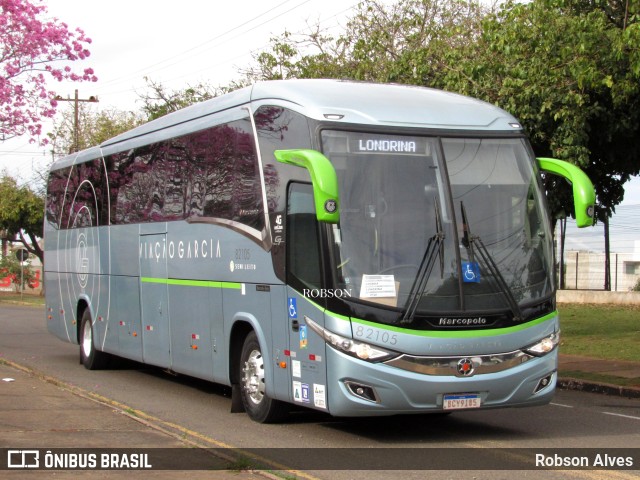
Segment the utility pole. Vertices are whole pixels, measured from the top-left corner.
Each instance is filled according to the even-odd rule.
[[[59,95],[55,96],[55,100],[60,101],[67,101],[74,102],[74,143],[72,148],[69,153],[77,152],[79,149],[79,130],[78,126],[79,118],[79,110],[78,106],[79,102],[85,102],[98,103],[98,96],[91,96],[87,99],[80,99],[78,96],[78,90],[76,89],[74,98],[63,98]]]

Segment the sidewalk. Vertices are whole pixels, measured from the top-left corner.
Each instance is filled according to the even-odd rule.
[[[559,388],[622,396],[630,398],[640,398],[640,362],[613,360],[604,360],[581,356],[560,354],[559,363]],[[610,376],[630,380],[633,386],[621,386],[595,381],[572,378],[570,372],[577,372]]]
[[[46,452],[67,448],[74,452],[82,448],[91,449],[100,463],[102,452],[112,452],[116,449],[131,453],[153,451],[148,449],[167,449],[154,451],[161,452],[164,465],[171,464],[170,456],[193,458],[194,454],[203,457],[209,471],[195,470],[81,470],[28,470],[29,477],[53,476],[57,479],[76,479],[80,474],[83,478],[130,477],[161,479],[173,479],[182,477],[191,479],[208,478],[241,480],[274,477],[265,472],[244,471],[232,469],[233,459],[219,457],[207,450],[198,450],[194,447],[212,448],[216,445],[199,445],[187,438],[129,414],[117,408],[57,385],[49,379],[44,379],[12,366],[0,363],[0,477],[7,478],[22,478],[25,474],[23,469],[4,470],[10,462],[8,450],[40,450],[39,463],[41,467],[45,464],[44,457]],[[12,454],[12,466],[20,461],[20,453]],[[32,455],[25,463],[34,461]]]
[[[0,476],[17,478],[24,474],[24,470],[3,470],[8,464],[6,449],[42,449],[41,458],[47,450],[89,448],[96,452],[110,451],[115,448],[128,450],[160,449],[166,455],[183,456],[175,452],[186,452],[190,455],[207,456],[208,471],[196,470],[131,470],[127,471],[83,470],[29,471],[30,476],[53,475],[58,479],[76,479],[79,473],[84,477],[99,478],[116,476],[161,479],[187,478],[191,479],[208,478],[240,480],[275,477],[267,472],[248,471],[231,469],[235,460],[217,456],[209,450],[198,450],[197,447],[210,448],[215,447],[214,442],[207,444],[201,439],[191,439],[183,433],[169,430],[159,425],[127,413],[121,408],[102,402],[48,378],[41,378],[18,366],[0,363]],[[598,373],[631,379],[640,386],[640,362],[607,361],[578,356],[560,355],[559,388],[565,388],[630,397],[640,399],[640,387],[621,387],[563,377],[563,372],[583,372]],[[164,457],[165,465],[171,460]]]

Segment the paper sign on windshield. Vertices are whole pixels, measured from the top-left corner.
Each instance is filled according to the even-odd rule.
[[[360,293],[360,298],[371,298],[392,297],[396,297],[396,287],[394,279],[394,275],[368,275],[364,274],[362,278],[362,283]]]

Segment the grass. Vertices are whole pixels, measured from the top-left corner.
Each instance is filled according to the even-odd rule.
[[[572,354],[605,359],[640,361],[640,305],[631,305],[559,304],[562,335],[561,352],[565,354]],[[0,292],[0,303],[7,303],[37,306],[43,306],[45,301],[43,296],[26,293],[22,295],[11,292]]]
[[[559,310],[562,335],[561,339],[560,352],[566,354],[582,355],[588,357],[618,360],[640,361],[640,305],[604,305],[582,304],[559,304]]]
[[[589,381],[590,382],[601,384],[601,383],[623,387],[640,387],[637,378],[627,378],[593,372],[589,372],[570,370],[566,370],[560,369],[560,377]]]
[[[640,361],[640,305],[632,305],[559,304],[559,309],[562,334],[560,349],[561,354],[570,354],[596,358],[615,360]],[[561,376],[625,386],[637,384],[637,379],[627,379],[594,373],[561,371]],[[34,306],[44,306],[44,297],[25,293],[21,298],[20,294],[0,292],[0,303],[24,304]],[[245,466],[240,462],[237,467],[240,469]]]
[[[22,296],[20,293],[8,292],[0,292],[0,303],[19,304],[23,305],[38,306],[45,306],[45,300],[44,296],[39,295],[25,292]]]

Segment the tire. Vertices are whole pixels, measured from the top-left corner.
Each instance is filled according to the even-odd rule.
[[[91,315],[88,308],[84,310],[82,317],[79,342],[80,344],[80,361],[87,370],[96,370],[105,368],[109,363],[110,358],[109,354],[97,350],[95,347]]]
[[[260,346],[255,332],[251,331],[246,338],[242,349],[239,376],[242,402],[246,412],[252,420],[261,423],[274,423],[282,420],[288,415],[288,406],[283,402],[267,397],[264,373],[264,364]]]

